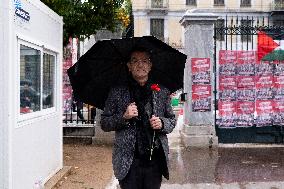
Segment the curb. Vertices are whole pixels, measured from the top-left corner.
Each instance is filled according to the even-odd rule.
[[[56,189],[58,185],[59,185],[61,180],[65,177],[71,174],[72,167],[70,166],[65,166],[61,169],[46,182],[44,186],[44,189]]]

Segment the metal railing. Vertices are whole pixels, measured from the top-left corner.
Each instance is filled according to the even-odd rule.
[[[169,4],[168,0],[147,0],[147,8],[150,9],[159,9],[157,10],[161,9],[164,9],[169,8]]]
[[[71,107],[63,112],[63,126],[86,126],[95,125],[96,109],[96,108],[90,105],[84,104],[83,103],[79,105],[77,102],[73,101],[71,101]]]

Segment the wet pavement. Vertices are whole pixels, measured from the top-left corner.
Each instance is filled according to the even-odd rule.
[[[182,127],[182,116],[179,116],[177,125],[173,132],[168,135],[169,140],[170,152],[169,156],[170,162],[170,180],[163,179],[162,185],[161,189],[284,189],[284,145],[277,145],[273,144],[269,145],[245,144],[234,144],[226,145],[220,144],[221,147],[217,148],[182,148],[180,134]],[[114,177],[106,189],[119,189],[118,182]]]
[[[161,189],[284,189],[284,147],[280,147],[250,148],[252,147],[244,148],[238,148],[194,149],[185,149],[180,147],[171,148],[170,159],[170,180],[163,180]],[[117,181],[117,186],[112,188],[119,188]]]
[[[170,181],[164,180],[163,183],[162,189],[171,188],[175,188],[179,189],[186,188],[242,188],[262,188],[277,189],[284,188],[284,148],[278,147],[271,148],[267,147],[265,148],[221,148],[211,149],[207,148],[201,149],[190,149],[176,148],[171,150],[170,157]]]

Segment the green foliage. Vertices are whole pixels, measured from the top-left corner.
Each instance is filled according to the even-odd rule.
[[[96,33],[97,30],[103,29],[107,29],[113,31],[115,30],[118,23],[116,11],[123,5],[124,0],[87,0],[83,1],[79,0],[40,0],[44,3],[50,8],[58,14],[63,17],[64,25],[63,29],[64,31],[64,47],[68,42],[69,37],[76,38],[82,40]]]

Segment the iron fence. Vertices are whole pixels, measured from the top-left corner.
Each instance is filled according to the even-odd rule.
[[[77,101],[72,100],[71,103],[71,107],[66,111],[64,111],[63,116],[63,122],[65,126],[81,126],[79,125],[86,126],[95,125],[96,121],[95,119],[96,115],[96,108],[90,105],[76,102]]]

